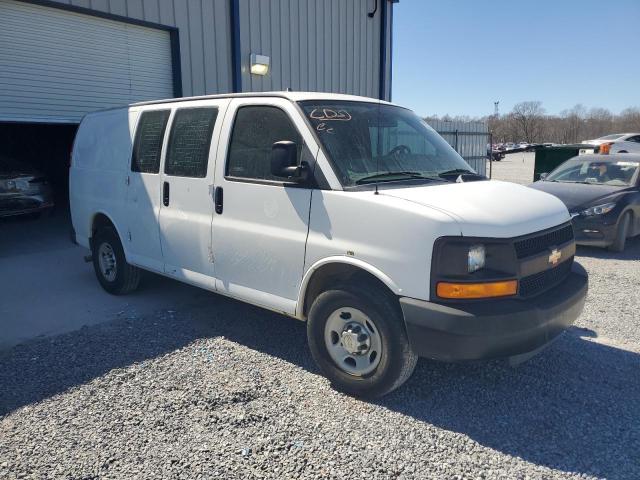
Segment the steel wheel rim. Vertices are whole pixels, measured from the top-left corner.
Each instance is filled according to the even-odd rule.
[[[101,273],[105,280],[112,282],[115,280],[117,273],[117,266],[115,254],[111,245],[105,242],[100,245],[98,252],[98,261]]]
[[[371,318],[359,310],[351,307],[338,308],[330,314],[325,325],[324,339],[327,350],[331,358],[338,367],[347,374],[360,377],[365,376],[373,372],[379,364],[382,354],[382,342],[379,330]]]

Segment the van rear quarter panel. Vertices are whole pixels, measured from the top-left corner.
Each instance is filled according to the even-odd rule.
[[[371,267],[370,271],[379,271],[388,278],[380,278],[397,295],[429,300],[430,273],[433,245],[438,236],[461,235],[461,230],[456,220],[441,211],[396,198],[376,194],[372,191],[360,192],[314,190],[312,201],[303,286],[307,283],[314,267],[320,264],[329,257],[341,257],[345,263],[352,263],[353,258]]]
[[[138,110],[123,108],[88,114],[82,121],[75,139],[70,174],[70,206],[73,225],[77,240],[81,245],[88,247],[93,219],[97,213],[103,213],[111,219],[122,238],[122,230],[125,224],[127,187],[126,180],[132,149],[136,121],[138,116]]]

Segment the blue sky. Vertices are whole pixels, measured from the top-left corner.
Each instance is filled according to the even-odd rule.
[[[540,99],[548,113],[556,113],[580,103],[588,107],[605,107],[616,113],[629,106],[640,106],[640,0],[401,0],[394,8],[393,67],[392,98],[394,102],[412,108],[420,115],[444,114],[478,116],[493,113],[493,101],[499,100],[501,113],[509,112],[516,102]]]

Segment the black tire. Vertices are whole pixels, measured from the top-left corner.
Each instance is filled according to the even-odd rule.
[[[631,224],[631,212],[625,212],[619,221],[617,228],[616,237],[613,243],[609,246],[609,250],[615,252],[623,252],[625,247],[626,241],[628,237],[629,233],[629,229]]]
[[[418,358],[409,345],[399,306],[394,299],[376,289],[368,290],[351,288],[347,290],[330,290],[322,293],[315,300],[308,314],[307,335],[311,353],[319,368],[337,390],[359,397],[373,398],[382,396],[401,386],[412,374]],[[381,341],[381,356],[374,370],[366,375],[358,376],[345,372],[332,358],[325,342],[325,328],[331,314],[343,308],[350,308],[359,310],[372,320],[379,333]]]
[[[92,257],[94,269],[99,282],[104,289],[111,294],[117,295],[121,295],[129,293],[135,290],[139,286],[141,272],[140,269],[127,263],[125,257],[121,242],[117,233],[113,227],[104,227],[97,231],[92,240]],[[115,271],[112,279],[104,274],[100,264],[101,248],[102,245],[111,250],[115,259]]]

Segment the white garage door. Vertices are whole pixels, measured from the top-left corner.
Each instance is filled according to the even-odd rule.
[[[173,81],[169,32],[38,5],[9,0],[0,0],[0,121],[57,122],[78,122],[86,112],[144,100],[168,98],[173,97]]]

